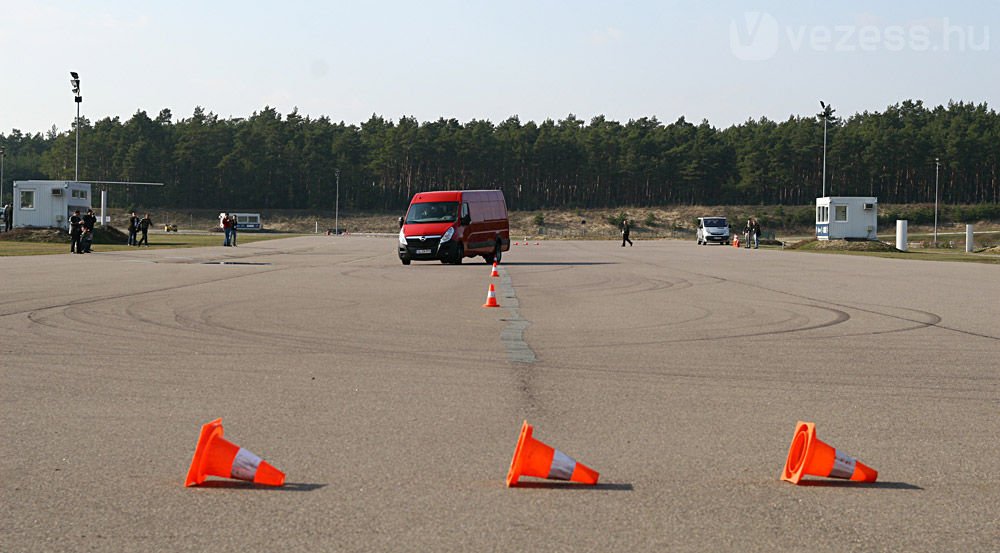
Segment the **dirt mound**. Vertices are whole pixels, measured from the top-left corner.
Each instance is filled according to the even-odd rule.
[[[112,226],[109,225],[95,228],[94,233],[94,244],[127,244],[128,238],[127,234]]]
[[[23,242],[50,243],[58,243],[69,242],[69,234],[64,230],[60,229],[38,228],[18,228],[11,231],[0,234],[0,240]]]
[[[1000,254],[1000,245],[992,247],[983,249],[978,251],[977,253],[996,254]]]
[[[69,233],[64,229],[42,228],[19,228],[6,233],[0,234],[0,240],[41,243],[68,243],[70,239]],[[128,239],[126,234],[112,226],[105,226],[94,229],[94,236],[93,240],[95,244],[126,244]]]
[[[786,249],[815,250],[831,251],[894,252],[899,251],[892,245],[885,242],[875,241],[820,240],[813,239],[798,242],[790,245],[786,245]]]

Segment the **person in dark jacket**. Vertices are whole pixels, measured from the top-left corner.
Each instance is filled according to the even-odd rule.
[[[136,245],[140,246],[144,244],[148,247],[148,232],[151,224],[151,220],[147,212],[143,217],[143,218],[139,220],[138,225],[141,232],[141,238]]]
[[[86,214],[82,215],[82,224],[84,229],[87,230],[93,231],[95,227],[97,218],[94,214],[93,209],[88,209]]]
[[[761,230],[759,222],[755,218],[751,218],[752,226],[751,231],[753,246],[754,249],[758,249]]]
[[[128,227],[128,246],[137,246],[137,241],[136,236],[138,231],[139,223],[139,219],[135,212],[132,211],[129,218]]]
[[[234,214],[230,214],[230,228],[231,242],[231,246],[235,247],[237,246],[238,220],[237,216]]]
[[[80,245],[83,228],[82,224],[83,222],[79,210],[76,210],[69,220],[71,241],[71,253],[84,253],[82,250]]]
[[[633,244],[629,237],[630,235],[630,223],[627,217],[622,221],[622,247],[624,247],[626,242],[628,243],[631,248]]]

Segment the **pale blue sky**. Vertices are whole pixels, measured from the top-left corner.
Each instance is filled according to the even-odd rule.
[[[285,114],[297,105],[299,113],[357,124],[375,113],[394,119],[409,114],[422,121],[446,117],[500,121],[516,113],[522,121],[564,118],[569,112],[586,120],[600,114],[621,121],[650,115],[668,123],[681,116],[722,127],[760,116],[781,120],[792,114],[813,115],[823,98],[844,115],[866,110],[875,111],[911,97],[935,106],[953,99],[996,104],[1000,83],[1000,0],[959,2],[696,2],[692,1],[634,2],[471,1],[467,2],[256,2],[175,0],[171,2],[0,0],[0,130],[44,131],[53,125],[65,131],[75,115],[68,71],[81,73],[84,115],[92,120],[116,115],[126,119],[139,108],[154,116],[162,107],[170,108],[176,118],[189,117],[197,104],[224,117],[245,117],[269,104]]]

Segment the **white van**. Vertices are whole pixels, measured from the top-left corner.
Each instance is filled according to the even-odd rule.
[[[702,245],[714,242],[725,245],[730,243],[730,231],[728,223],[725,217],[717,216],[712,217],[698,217],[697,240],[698,244]]]

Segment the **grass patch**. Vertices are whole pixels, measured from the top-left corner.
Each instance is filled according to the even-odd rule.
[[[929,261],[970,262],[990,264],[1000,264],[1000,256],[986,255],[975,253],[966,253],[962,250],[942,248],[934,249],[902,251],[896,250],[894,246],[882,242],[872,241],[855,242],[806,240],[786,247],[787,250],[845,255],[858,255],[884,258]]]
[[[222,244],[223,237],[221,233],[200,234],[150,233],[149,238],[149,249],[192,248],[201,247],[218,246]],[[44,255],[69,253],[70,244],[68,237],[62,242],[47,242],[7,241],[0,233],[0,256]],[[260,234],[245,232],[238,235],[239,244],[247,244],[261,241],[298,236],[294,234],[286,234],[268,233]],[[140,248],[131,247],[125,244],[94,244],[93,249],[95,253],[100,252],[121,251],[141,249],[148,249],[144,246]]]

